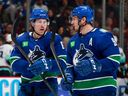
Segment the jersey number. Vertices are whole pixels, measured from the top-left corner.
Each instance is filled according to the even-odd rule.
[[[3,51],[0,51],[0,57],[3,57]]]

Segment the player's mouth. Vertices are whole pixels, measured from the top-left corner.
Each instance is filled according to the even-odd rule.
[[[41,28],[40,31],[44,31],[44,28]]]

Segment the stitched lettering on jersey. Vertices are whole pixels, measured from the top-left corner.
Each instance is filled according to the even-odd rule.
[[[73,64],[75,65],[80,61],[88,58],[93,56],[93,53],[91,52],[92,51],[84,47],[86,46],[82,43],[81,42],[79,49],[77,51],[77,48],[73,58]]]

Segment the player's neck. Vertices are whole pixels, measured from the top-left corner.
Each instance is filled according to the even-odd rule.
[[[33,33],[33,38],[38,39],[41,37],[41,36],[37,34],[34,32]]]
[[[80,33],[83,35],[85,35],[93,29],[93,27],[89,24],[86,25],[82,27],[81,28]]]

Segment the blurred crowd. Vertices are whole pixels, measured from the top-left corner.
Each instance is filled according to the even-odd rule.
[[[71,36],[72,36],[76,33],[73,29],[70,23],[70,13],[73,8],[80,5],[84,5],[88,4],[89,5],[93,8],[95,13],[94,24],[95,27],[102,27],[102,16],[103,12],[102,7],[102,1],[104,0],[30,0],[31,2],[30,7],[30,11],[34,8],[42,8],[48,11],[50,22],[49,30],[53,30],[57,32],[63,37],[63,41],[65,48],[69,40]],[[16,73],[12,73],[10,67],[9,63],[7,61],[11,51],[12,51],[14,43],[12,41],[11,37],[11,33],[13,29],[13,24],[15,20],[17,17],[21,16],[23,17],[18,26],[17,27],[17,34],[19,34],[26,31],[26,20],[27,4],[27,0],[0,0],[0,72],[0,76],[11,76],[16,75]],[[106,24],[105,29],[113,33],[117,42],[119,43],[119,37],[120,39],[119,32],[120,34],[119,29],[119,4],[120,0],[106,0]],[[120,48],[120,50],[122,57],[121,65],[118,72],[118,77],[123,78],[128,78],[128,70],[127,66],[128,60],[128,18],[126,18],[128,15],[128,1],[126,0],[125,1],[125,8],[124,14],[125,12],[124,27],[124,32],[121,34],[124,34],[124,48]],[[29,30],[31,30],[31,27],[29,27]],[[53,26],[54,24],[54,28]]]

